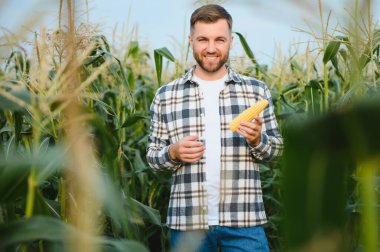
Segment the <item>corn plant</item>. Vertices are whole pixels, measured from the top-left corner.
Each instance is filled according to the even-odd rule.
[[[2,72],[0,94],[1,122],[1,150],[2,160],[0,172],[4,181],[1,192],[2,199],[0,203],[1,236],[0,249],[10,251],[20,249],[24,251],[34,249],[54,251],[67,250],[129,250],[146,251],[145,246],[135,241],[146,242],[149,236],[142,227],[151,225],[151,235],[161,231],[161,219],[157,211],[138,200],[153,201],[144,183],[143,187],[145,191],[141,196],[135,189],[138,180],[145,183],[143,171],[145,166],[141,159],[142,142],[138,141],[138,146],[129,145],[132,124],[130,115],[135,114],[136,107],[140,107],[146,111],[148,101],[134,102],[132,91],[141,87],[140,93],[149,92],[150,88],[145,91],[143,86],[148,81],[143,77],[134,75],[133,69],[129,68],[112,53],[105,37],[92,34],[79,34],[79,27],[75,26],[74,2],[67,1],[68,13],[68,29],[60,28],[49,35],[42,29],[40,33],[36,33],[35,44],[33,49],[34,57],[29,57],[24,50],[20,51],[13,47]],[[130,45],[129,57],[139,58],[144,52],[133,55],[137,49],[135,42]]]

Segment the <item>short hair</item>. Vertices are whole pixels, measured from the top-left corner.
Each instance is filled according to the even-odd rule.
[[[214,23],[218,21],[220,19],[225,19],[227,22],[230,32],[232,29],[232,25],[233,21],[231,16],[222,6],[214,4],[209,4],[201,7],[197,9],[192,13],[190,21],[190,31],[192,32],[196,23],[199,22],[210,23]]]

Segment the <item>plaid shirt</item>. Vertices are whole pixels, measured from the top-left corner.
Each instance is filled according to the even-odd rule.
[[[253,78],[241,75],[233,71],[230,67],[226,66],[228,70],[228,77],[225,88],[221,92],[219,96],[219,106],[221,125],[221,175],[219,213],[219,225],[233,227],[246,227],[259,225],[267,222],[264,208],[259,171],[259,160],[269,160],[281,154],[283,148],[283,144],[274,113],[269,89],[265,84]],[[203,136],[205,131],[204,118],[203,96],[197,83],[192,80],[194,67],[182,77],[159,88],[150,107],[151,123],[147,149],[147,161],[154,170],[171,170],[173,174],[168,211],[167,224],[169,228],[180,230],[191,230],[208,229],[207,198],[205,175],[205,157],[194,163],[181,163],[171,160],[168,151],[170,144],[175,143],[185,136],[194,135]],[[255,147],[250,147],[245,138],[229,129],[229,124],[236,116],[254,103],[262,99],[268,99],[269,105],[260,115],[264,121],[262,126],[261,143]]]

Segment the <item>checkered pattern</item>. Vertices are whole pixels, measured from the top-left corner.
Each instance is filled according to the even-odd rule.
[[[221,175],[219,215],[219,225],[233,227],[248,227],[262,224],[266,222],[266,217],[263,202],[259,171],[259,160],[269,160],[281,154],[283,148],[283,144],[274,113],[269,90],[265,84],[253,78],[237,74],[227,65],[228,77],[225,88],[221,91],[219,99],[219,108],[221,120]],[[206,180],[205,182],[205,157],[194,163],[179,163],[170,159],[168,152],[169,145],[178,141],[185,136],[196,134],[202,138],[204,134],[204,109],[202,105],[203,98],[197,83],[192,81],[193,67],[186,75],[162,87],[157,91],[151,106],[151,126],[147,149],[147,161],[154,170],[169,170],[173,172],[167,223],[169,228],[180,230],[189,230],[208,229]],[[229,130],[229,124],[236,116],[254,103],[262,99],[269,99],[269,105],[260,115],[264,121],[262,128],[261,143],[255,147],[249,146],[245,138]]]

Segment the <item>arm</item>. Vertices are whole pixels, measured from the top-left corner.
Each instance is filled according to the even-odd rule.
[[[184,162],[189,163],[197,162],[203,156],[205,148],[203,144],[197,140],[199,136],[185,136],[176,143],[170,144],[168,131],[165,122],[164,123],[159,96],[157,93],[153,101],[150,109],[151,119],[150,134],[148,138],[147,155],[147,160],[150,167],[157,170],[175,170],[181,167]]]
[[[158,91],[154,98],[150,108],[151,125],[150,126],[150,133],[148,137],[147,153],[146,157],[150,167],[156,170],[175,170],[182,166],[182,162],[177,162],[171,159],[169,155],[169,149],[170,145],[169,136],[162,114],[160,100]]]

